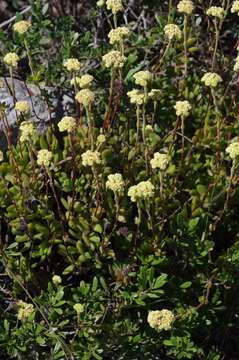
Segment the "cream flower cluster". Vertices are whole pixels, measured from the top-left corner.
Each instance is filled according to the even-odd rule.
[[[74,80],[74,77],[71,81],[71,85],[74,85],[76,80],[76,84],[79,85],[80,88],[86,88],[90,86],[93,80],[94,79],[92,75],[88,74],[86,74],[80,77],[76,77]]]
[[[20,131],[21,133],[20,138],[20,142],[32,141],[36,135],[37,133],[33,123],[31,122],[23,121],[20,126]]]
[[[30,106],[28,102],[26,101],[17,101],[15,105],[15,110],[20,112],[21,113],[26,113],[30,111]]]
[[[115,193],[121,193],[124,189],[124,181],[122,175],[119,173],[115,173],[117,174],[111,174],[108,176],[108,180],[106,182],[106,188],[110,189],[111,190]]]
[[[164,170],[166,169],[169,162],[169,160],[168,155],[162,153],[156,152],[154,155],[153,159],[151,159],[150,163],[152,168],[154,169],[158,168],[163,171]]]
[[[76,126],[76,122],[75,118],[68,116],[66,116],[62,118],[58,124],[59,131],[61,132],[68,131],[66,132],[71,132],[75,130]]]
[[[112,29],[109,33],[108,36],[110,40],[110,44],[116,44],[122,42],[123,39],[128,36],[130,32],[128,28],[124,26],[120,26],[122,27],[117,27],[116,29]]]
[[[2,151],[0,149],[0,161],[1,163],[4,159],[4,155]]]
[[[64,67],[70,72],[75,71],[79,71],[80,69],[81,64],[80,63],[78,59],[74,58],[70,58],[66,60],[65,60],[63,64]]]
[[[178,3],[177,8],[180,13],[184,13],[188,15],[192,14],[192,13],[194,9],[194,5],[192,1],[190,0],[182,0]]]
[[[98,0],[96,4],[98,7],[103,7],[105,5],[105,1],[103,0]]]
[[[52,160],[53,156],[52,152],[45,149],[41,150],[40,150],[37,155],[37,164],[40,166],[44,165],[45,167],[49,167]]]
[[[14,52],[10,52],[5,55],[3,59],[5,63],[9,66],[13,67],[17,67],[18,65],[18,63],[20,59],[18,55]]]
[[[132,202],[136,202],[139,200],[145,200],[150,198],[153,197],[155,188],[153,184],[152,184],[150,180],[146,181],[143,181],[139,183],[136,185],[130,187],[128,191],[128,195],[131,199]]]
[[[100,134],[99,136],[98,134],[97,140],[97,144],[99,144],[99,145],[104,143],[106,140],[106,136],[104,134]]]
[[[134,80],[135,78],[135,83],[143,87],[147,86],[148,84],[152,79],[152,73],[149,71],[139,71],[133,75]]]
[[[81,303],[76,303],[76,305],[75,303],[73,307],[74,309],[78,315],[82,313],[83,311],[84,313],[84,305],[80,304]]]
[[[239,155],[239,142],[234,142],[230,144],[226,149],[226,153],[228,153],[232,160],[236,159]]]
[[[100,153],[97,151],[93,151],[89,150],[87,151],[81,155],[82,161],[83,166],[89,166],[91,167],[95,165],[95,164],[99,164],[101,161],[100,157]]]
[[[28,30],[31,26],[31,23],[28,21],[23,20],[16,22],[13,26],[13,30],[18,33],[21,34],[23,34],[28,31]]]
[[[169,24],[164,27],[164,31],[166,38],[170,41],[174,39],[181,39],[182,37],[182,32],[179,27],[178,25],[174,24]]]
[[[111,11],[114,14],[119,13],[117,12],[123,11],[123,7],[122,0],[107,0],[106,3],[107,9]]]
[[[222,83],[222,78],[217,73],[207,72],[209,73],[204,74],[201,80],[205,85],[211,87],[215,88],[221,81]]]
[[[169,330],[172,328],[172,324],[175,318],[173,312],[167,309],[161,309],[163,310],[149,311],[147,320],[150,326],[151,327],[156,330],[158,331],[163,330]]]
[[[32,304],[27,303],[21,300],[17,302],[18,309],[18,313],[17,318],[22,321],[24,321],[34,312],[34,308]]]
[[[62,278],[58,275],[54,275],[52,278],[52,282],[57,286],[61,284],[62,282]]]
[[[127,93],[128,97],[130,98],[130,102],[133,104],[140,105],[142,105],[144,101],[144,93],[139,90],[135,89],[132,90],[128,92]]]
[[[237,12],[239,16],[239,0],[235,0],[237,1],[234,1],[232,5],[231,10],[232,13],[236,13]]]
[[[189,114],[192,107],[191,106],[189,102],[185,100],[186,101],[177,101],[175,105],[174,106],[174,107],[176,111],[176,115],[182,117],[187,117]]]
[[[220,19],[222,19],[225,13],[225,10],[221,7],[217,6],[213,6],[209,8],[206,12],[207,15],[210,16],[216,17]]]
[[[234,66],[234,71],[238,71],[239,69],[239,54],[236,59],[236,62]]]
[[[153,89],[149,92],[148,96],[150,96],[148,97],[155,101],[160,100],[160,98],[162,94],[161,90],[157,89]]]
[[[77,101],[81,104],[82,104],[86,107],[88,107],[94,100],[94,94],[91,90],[87,89],[82,89],[77,93],[75,97]]]
[[[123,67],[126,60],[126,59],[120,52],[116,50],[113,50],[103,56],[102,58],[103,62],[107,68],[121,68]]]

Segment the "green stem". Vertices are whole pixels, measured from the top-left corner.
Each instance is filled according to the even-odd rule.
[[[186,14],[184,16],[183,30],[184,38],[184,75],[186,78],[188,68],[188,64],[187,51],[187,20],[188,18]]]

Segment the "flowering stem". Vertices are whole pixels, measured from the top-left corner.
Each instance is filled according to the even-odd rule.
[[[216,56],[218,47],[219,39],[219,29],[217,24],[217,20],[214,21],[215,31],[215,43],[213,55],[212,62],[212,72],[214,69],[216,60]]]
[[[187,64],[188,66],[187,61],[188,63],[187,54],[187,20],[188,18],[186,14],[184,16],[184,21],[183,25],[184,25],[183,31],[184,37],[184,74],[185,78],[187,74]]]
[[[171,18],[171,14],[172,4],[172,0],[169,0],[168,14],[168,18],[167,22],[169,25]]]
[[[212,97],[213,97],[213,101],[215,109],[217,125],[217,137],[218,147],[220,144],[220,113],[217,102],[215,91],[212,87],[211,89]]]
[[[94,142],[93,127],[92,120],[90,112],[89,107],[86,107],[86,112],[88,125],[89,129],[91,144],[91,149],[93,152],[94,148]]]
[[[159,175],[160,185],[160,195],[162,199],[163,197],[163,180],[164,176],[163,171],[159,171]]]
[[[169,41],[162,56],[159,61],[159,65],[160,67],[162,63],[171,45],[171,40],[169,40]]]
[[[137,144],[139,143],[139,139],[140,123],[140,107],[138,104],[136,109],[137,123]]]
[[[182,116],[181,120],[181,124],[182,140],[182,155],[181,157],[183,163],[184,155],[185,139],[184,134],[184,116]]]

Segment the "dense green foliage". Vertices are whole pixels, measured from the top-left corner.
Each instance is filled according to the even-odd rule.
[[[0,69],[2,77],[18,78],[38,87],[50,113],[50,120],[45,132],[20,142],[23,129],[14,141],[6,119],[7,104],[0,104],[2,135],[9,145],[0,164],[0,312],[0,359],[50,359],[109,360],[203,359],[212,360],[239,358],[238,336],[239,332],[238,271],[239,262],[238,181],[238,153],[233,161],[226,150],[233,141],[238,142],[238,71],[233,70],[237,55],[236,44],[239,31],[238,15],[230,12],[232,1],[223,1],[226,17],[219,19],[206,15],[206,10],[212,3],[208,1],[195,1],[193,14],[186,16],[177,10],[178,1],[154,2],[154,9],[148,1],[139,10],[125,3],[125,10],[114,17],[105,7],[92,6],[79,26],[71,16],[52,17],[46,4],[34,3],[30,12],[32,25],[27,33],[20,35],[10,27],[0,32],[2,53]],[[107,34],[117,23],[131,30],[124,44],[125,65],[113,71],[102,64],[102,56],[113,49],[118,50],[117,45],[109,45]],[[95,78],[90,88],[94,93],[94,101],[86,106],[74,100],[79,88],[70,84],[72,75],[63,64],[68,58],[78,58],[82,69],[74,75],[90,74]],[[156,331],[147,321],[149,311],[170,309],[175,317],[170,330]],[[149,179],[154,188],[153,195],[133,202],[127,191],[133,186]],[[163,29],[168,22],[177,24],[182,31],[182,38],[171,42],[166,39]],[[115,194],[107,185],[108,175],[120,173],[124,181],[123,190]],[[58,124],[64,115],[74,117],[78,126],[70,133],[60,131]],[[223,80],[215,88],[206,86],[200,79],[209,71],[219,74]],[[143,88],[135,83],[134,74],[147,68],[153,77]],[[153,168],[151,161],[157,151],[167,155],[168,162],[165,169]],[[186,100],[192,105],[187,116],[176,116],[175,103]],[[85,167],[83,154],[91,150],[98,151],[100,162]],[[137,106],[131,103],[127,92],[136,88],[141,91],[143,102]],[[7,66],[4,56],[14,50],[21,59],[17,67]],[[52,155],[49,166],[39,163],[40,150],[48,150]],[[18,127],[31,117],[32,110],[17,113]],[[20,316],[21,300],[30,305],[29,316]],[[160,90],[155,98],[149,96],[152,89]],[[67,107],[61,100],[67,95]],[[24,17],[18,13],[16,22]],[[106,136],[100,143],[98,135]]]

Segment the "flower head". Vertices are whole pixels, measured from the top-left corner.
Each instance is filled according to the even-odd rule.
[[[75,97],[77,101],[81,104],[82,104],[86,107],[88,107],[94,100],[94,94],[91,90],[87,89],[82,89],[77,93]]]
[[[45,167],[49,167],[52,160],[53,156],[52,152],[45,149],[41,150],[40,150],[37,155],[37,164],[40,166],[44,165]]]
[[[169,162],[169,159],[167,154],[162,154],[164,153],[155,152],[154,155],[153,159],[151,159],[150,163],[152,168],[154,169],[159,168],[161,170],[165,170]]]
[[[90,86],[93,80],[94,79],[92,75],[88,74],[86,74],[82,76],[79,79],[79,76],[76,80],[77,84],[81,87],[79,88],[86,88]],[[74,79],[73,80],[74,82]]]
[[[161,309],[163,310],[149,311],[147,321],[148,319],[149,326],[158,331],[163,330],[170,330],[172,326],[172,324],[175,318],[173,313],[172,312],[172,311],[165,309]]]
[[[120,52],[116,50],[113,50],[103,56],[102,58],[103,62],[107,68],[121,68],[123,67],[126,60],[126,59]]]
[[[175,105],[174,106],[174,107],[176,111],[176,115],[182,117],[187,117],[189,114],[192,107],[191,106],[189,102],[187,101],[177,101]]]
[[[239,54],[236,59],[236,62],[233,69],[235,70],[233,71],[238,71],[239,69]]]
[[[235,0],[237,1],[234,1],[231,8],[231,12],[234,13],[238,13],[239,16],[239,0]]]
[[[32,304],[27,303],[21,300],[17,302],[18,310],[18,314],[17,316],[19,320],[24,321],[34,312],[34,308]]]
[[[56,285],[60,285],[62,282],[62,278],[58,275],[54,275],[52,278],[52,282]]]
[[[133,75],[134,80],[135,78],[135,83],[143,87],[147,86],[148,84],[152,79],[152,73],[149,71],[140,71],[138,72]]]
[[[83,311],[84,313],[84,306],[82,304],[78,303],[76,303],[76,305],[75,303],[73,307],[74,309],[78,315],[82,313]]]
[[[16,22],[13,26],[13,30],[18,33],[21,34],[23,34],[28,31],[28,30],[31,26],[31,23],[28,21],[23,20]]]
[[[182,0],[178,3],[177,8],[180,13],[184,13],[188,15],[192,14],[192,13],[194,9],[194,5],[192,1],[190,0]]]
[[[68,116],[64,116],[58,124],[59,131],[62,132],[66,131],[70,133],[71,132],[75,130],[76,126],[76,120],[72,117]]]
[[[26,113],[30,111],[30,106],[28,102],[26,101],[17,101],[15,105],[15,110],[20,112],[21,113]]]
[[[215,88],[221,81],[222,83],[222,78],[216,73],[209,72],[205,74],[204,75],[201,80],[205,85],[211,87]]]
[[[109,32],[108,36],[110,40],[110,44],[116,44],[122,42],[124,38],[128,36],[130,32],[128,28],[124,26],[122,26],[115,29],[113,29]]]
[[[20,126],[20,142],[28,142],[33,140],[37,134],[34,124],[32,122],[24,121],[23,121]]]
[[[239,154],[239,142],[234,142],[230,144],[226,149],[226,153],[228,153],[232,160],[236,160],[234,159],[238,158]]]
[[[99,145],[104,143],[106,140],[106,136],[103,134],[99,134],[97,138],[97,144],[99,144]]]
[[[174,24],[169,24],[164,27],[164,31],[166,38],[170,41],[174,39],[181,39],[182,37],[182,32],[179,27],[178,25]]]
[[[101,161],[100,157],[100,153],[97,151],[87,150],[89,151],[87,151],[81,155],[82,159],[82,162],[83,166],[89,166],[91,167],[95,165],[100,163]]]
[[[142,91],[135,89],[134,90],[127,92],[127,94],[130,99],[130,101],[132,104],[141,105],[143,104],[145,95],[144,94]]]
[[[110,174],[106,183],[106,188],[110,189],[111,190],[115,193],[120,193],[124,190],[124,186],[125,184],[122,175],[118,173],[114,174]]]
[[[140,200],[145,200],[150,198],[153,197],[155,188],[153,184],[152,184],[150,180],[146,181],[143,181],[139,183],[136,185],[130,187],[128,191],[128,195],[131,199],[132,202],[136,202]]]
[[[160,100],[160,98],[162,94],[161,90],[157,89],[153,89],[149,92],[148,96],[150,96],[148,97],[155,101]]]
[[[75,58],[70,58],[68,59],[63,62],[63,66],[70,72],[75,71],[79,71],[80,69],[80,65],[81,67],[79,60]]]
[[[13,67],[17,67],[18,65],[18,63],[20,59],[18,55],[14,52],[10,52],[5,55],[3,59],[5,63],[9,66]]]
[[[123,11],[123,7],[122,0],[106,0],[106,5],[108,10],[109,10],[114,14],[119,13],[117,12]]]
[[[223,18],[225,14],[225,10],[221,7],[217,6],[212,6],[206,11],[206,15],[215,17],[221,19]]]

